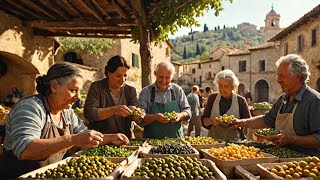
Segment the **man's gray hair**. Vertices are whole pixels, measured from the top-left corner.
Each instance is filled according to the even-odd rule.
[[[234,73],[234,72],[228,69],[224,70],[223,70],[218,73],[217,72],[214,82],[218,87],[218,81],[222,79],[227,79],[231,81],[234,88],[234,91],[239,85],[239,81],[235,74]]]
[[[293,54],[288,54],[288,55],[280,57],[275,63],[275,64],[278,68],[280,64],[283,63],[288,63],[288,69],[291,75],[294,76],[299,74],[301,77],[300,81],[302,82],[300,83],[304,83],[308,82],[309,78],[309,77],[311,74],[309,70],[309,67],[305,60],[300,57],[299,55]]]
[[[173,64],[171,62],[167,61],[165,61],[158,63],[155,67],[154,72],[156,73],[159,69],[160,67],[164,67],[171,72],[171,78],[172,78],[175,72],[175,68]]]

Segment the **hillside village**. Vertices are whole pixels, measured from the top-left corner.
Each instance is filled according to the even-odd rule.
[[[222,46],[212,49],[209,54],[210,59],[203,61],[199,59],[192,62],[182,63],[178,62],[174,62],[176,69],[176,74],[174,77],[175,82],[184,87],[185,91],[190,92],[190,87],[195,84],[201,87],[210,87],[217,90],[213,83],[215,74],[224,69],[229,69],[233,71],[239,79],[240,83],[238,90],[238,94],[243,95],[248,92],[252,93],[254,102],[268,102],[273,103],[281,93],[281,89],[279,85],[275,83],[277,79],[275,61],[280,57],[292,53],[300,54],[309,64],[312,75],[309,82],[311,87],[320,91],[320,80],[319,75],[320,61],[319,42],[320,5],[319,5],[292,24],[284,29],[280,27],[280,15],[273,9],[265,16],[265,27],[263,27],[264,37],[264,42],[254,46],[247,45],[245,48],[239,49],[232,47]],[[244,22],[240,27],[251,29],[256,27]]]

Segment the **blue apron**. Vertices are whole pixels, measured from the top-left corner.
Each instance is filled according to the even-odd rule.
[[[181,121],[177,122],[161,123],[157,121],[155,121],[150,124],[144,127],[144,131],[143,138],[161,139],[166,137],[169,138],[176,138],[183,137],[183,130]],[[154,102],[155,96],[155,87],[152,87],[151,92],[150,101],[150,105],[148,108],[148,114],[152,114],[170,112],[174,111],[176,112],[180,112],[180,110],[178,106],[175,97],[174,92],[171,88],[171,101],[163,104],[163,103]]]

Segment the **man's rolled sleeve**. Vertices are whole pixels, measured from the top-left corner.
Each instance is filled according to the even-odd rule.
[[[69,109],[70,117],[70,122],[73,129],[73,133],[76,134],[81,133],[87,130],[88,130],[88,129],[81,120],[73,111],[72,109]]]
[[[282,96],[280,96],[275,102],[270,110],[264,115],[263,119],[264,121],[269,127],[274,128],[275,128],[275,122],[277,115],[277,114],[279,111],[281,107]]]
[[[145,110],[146,113],[150,113],[148,111],[148,107],[150,96],[149,88],[146,88],[142,89],[141,93],[140,91],[138,102],[139,100],[139,107]]]

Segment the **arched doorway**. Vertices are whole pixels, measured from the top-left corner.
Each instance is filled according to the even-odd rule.
[[[269,87],[268,83],[264,80],[260,80],[256,83],[255,88],[255,101],[258,102],[268,102],[269,100]]]
[[[81,56],[73,52],[69,52],[65,54],[64,57],[64,61],[68,62],[75,63],[83,65],[83,61],[81,57],[79,57]]]
[[[316,89],[319,93],[320,91],[320,79],[319,77],[316,83]]]
[[[244,84],[239,84],[238,89],[238,94],[244,97],[245,93],[245,91],[244,93],[245,88]]]

